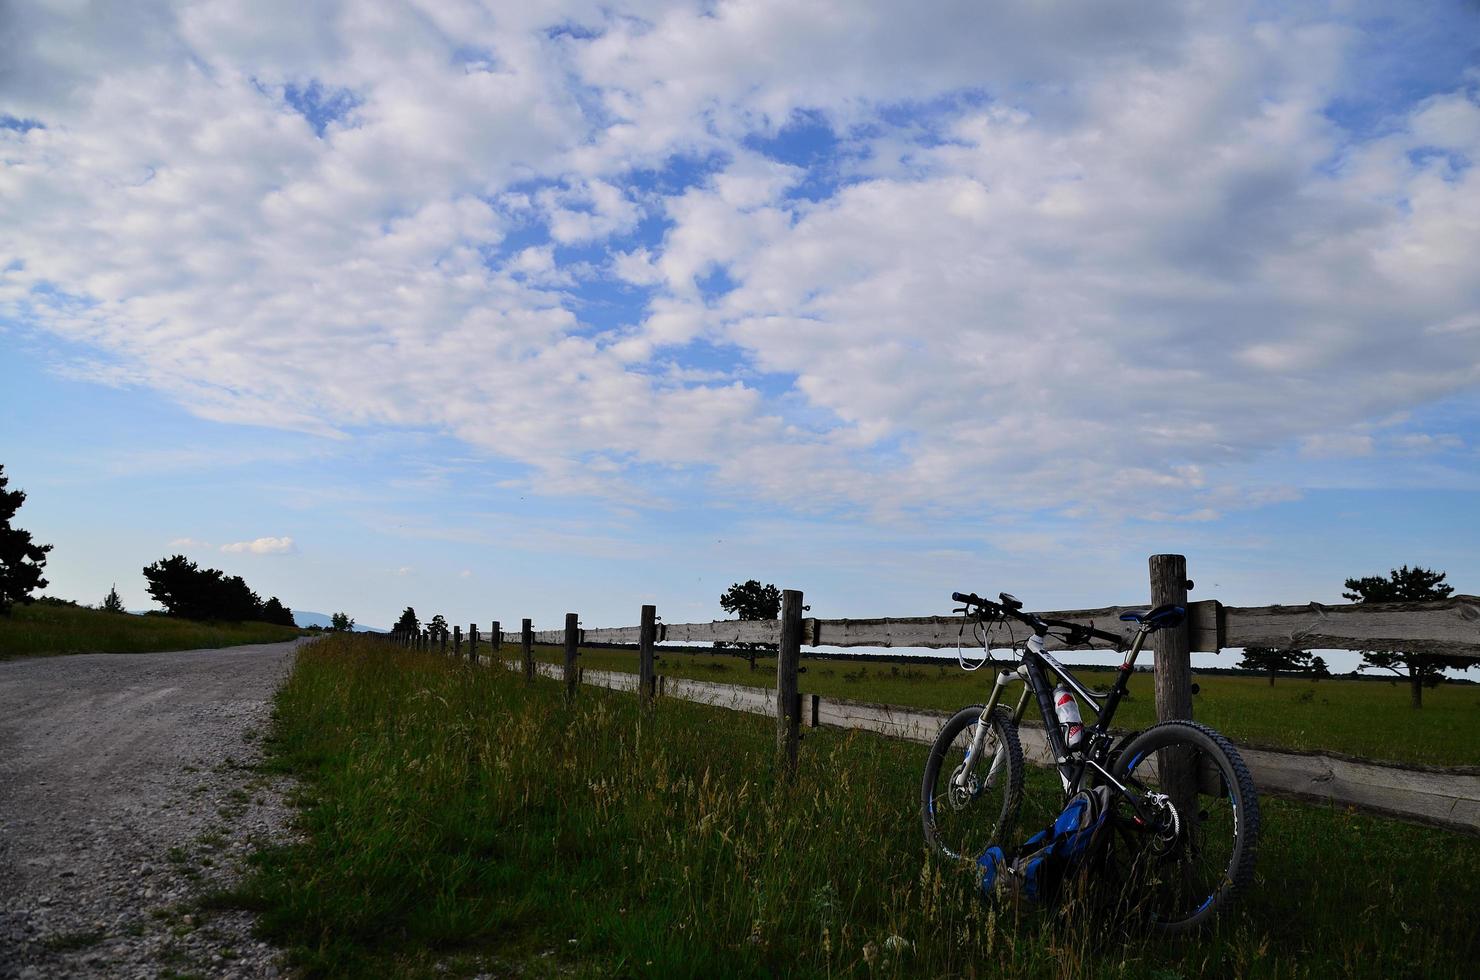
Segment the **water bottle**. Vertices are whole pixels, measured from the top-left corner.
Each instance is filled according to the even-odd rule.
[[[1084,731],[1080,712],[1076,699],[1067,685],[1061,682],[1053,690],[1055,710],[1067,750],[1076,750],[1083,741]]]

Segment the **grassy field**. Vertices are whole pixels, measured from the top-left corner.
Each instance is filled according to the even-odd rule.
[[[1480,685],[1447,684],[1424,692],[1424,708],[1412,711],[1406,684],[1330,679],[1317,682],[1280,678],[1272,688],[1266,678],[1195,673],[1201,692],[1194,698],[1194,716],[1240,743],[1307,750],[1327,749],[1365,758],[1435,765],[1480,765]],[[949,711],[986,700],[993,678],[989,669],[966,674],[951,660],[941,665],[805,660],[800,685],[804,693]],[[658,673],[725,683],[775,686],[775,659],[760,659],[754,672],[736,655],[668,654],[660,656]],[[1155,713],[1151,674],[1137,673],[1130,684],[1131,697],[1117,711],[1116,727],[1132,730],[1153,724]],[[590,648],[582,650],[582,667],[637,672],[635,651]],[[1075,671],[1088,686],[1109,688],[1115,671]],[[563,663],[562,648],[536,647],[536,659]],[[517,649],[505,646],[505,657],[517,657]],[[1031,705],[1028,717],[1038,717]]]
[[[43,656],[82,653],[130,653],[211,648],[288,640],[301,634],[298,629],[263,623],[205,623],[158,616],[139,616],[68,606],[34,604],[14,607],[9,617],[0,616],[0,661],[25,656]]]
[[[973,894],[973,875],[927,858],[919,836],[916,794],[925,748],[858,733],[808,732],[795,782],[777,784],[771,766],[774,724],[763,718],[667,700],[645,715],[631,695],[585,688],[573,704],[564,704],[558,687],[357,638],[335,637],[304,650],[277,700],[271,763],[303,777],[303,840],[258,854],[256,872],[241,892],[215,901],[257,909],[265,934],[285,945],[308,976],[430,976],[463,975],[724,977],[1316,977],[1427,978],[1465,975],[1478,952],[1469,910],[1480,906],[1480,841],[1327,809],[1269,800],[1257,883],[1247,901],[1199,939],[1170,942],[1115,935],[1035,910],[987,905]],[[1052,789],[1035,776],[1029,795],[1045,814]]]

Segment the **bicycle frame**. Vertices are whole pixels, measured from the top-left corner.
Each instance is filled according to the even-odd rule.
[[[1105,764],[1110,739],[1109,726],[1124,695],[1149,631],[1144,626],[1137,631],[1110,691],[1098,692],[1086,687],[1046,649],[1044,636],[1035,634],[1028,638],[1021,660],[1016,669],[1000,671],[983,710],[963,765],[953,778],[956,786],[966,786],[984,745],[990,719],[1009,684],[1022,680],[1025,688],[1012,713],[1012,724],[1019,725],[1025,713],[1030,695],[1035,696],[1044,721],[1047,740],[1066,795],[1084,787],[1085,777],[1093,771],[1123,792],[1125,788],[1108,773]],[[1052,671],[1096,712],[1095,724],[1086,728],[1082,749],[1072,751],[1067,748],[1061,735],[1046,673]],[[989,785],[1001,764],[999,757],[988,774]]]

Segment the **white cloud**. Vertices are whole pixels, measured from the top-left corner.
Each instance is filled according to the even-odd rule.
[[[228,553],[240,553],[260,555],[285,554],[297,551],[292,537],[262,537],[250,541],[238,542],[222,545],[220,551]]]
[[[205,541],[188,537],[181,537],[170,540],[169,547],[176,548],[197,549],[210,547],[210,543]]]
[[[1361,425],[1480,387],[1480,273],[1479,100],[1472,77],[1391,114],[1376,134],[1345,128],[1328,107],[1355,75],[1358,28],[1312,11],[1277,24],[1235,7],[1128,2],[1076,13],[1025,1],[960,13],[893,4],[737,2],[538,5],[527,9],[356,3],[276,14],[258,4],[140,5],[130,16],[19,11],[0,55],[11,67],[1,111],[43,127],[0,130],[0,311],[99,353],[74,372],[158,390],[206,418],[338,435],[385,425],[445,431],[534,470],[538,485],[654,505],[651,472],[698,471],[723,495],[752,494],[806,508],[1139,508],[1184,521],[1269,494],[1240,487],[1241,465],[1292,445],[1309,458],[1428,448],[1366,437]],[[803,110],[843,148],[818,166],[825,193],[789,198],[810,172],[757,151]],[[654,292],[641,317],[597,328],[577,289],[601,274]],[[698,184],[647,179],[678,158],[722,161]],[[305,119],[287,95],[338,92],[340,111]],[[735,365],[683,363],[694,340],[737,357]],[[646,216],[670,222],[660,240],[628,237]],[[595,39],[547,32],[555,24],[585,25]],[[718,297],[703,284],[721,272],[733,289]],[[562,260],[576,246],[606,259]]]

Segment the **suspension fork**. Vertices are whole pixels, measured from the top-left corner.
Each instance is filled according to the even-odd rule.
[[[964,762],[953,778],[953,785],[959,788],[965,788],[984,747],[992,716],[1008,684],[1018,681],[1026,682],[1028,676],[1020,666],[1012,671],[1003,670],[999,673],[986,703],[983,708]],[[1021,717],[1026,705],[1029,691],[1026,686],[1014,712],[1014,724]],[[1000,754],[994,757],[992,768],[988,774],[988,779],[993,778],[1004,763]]]

